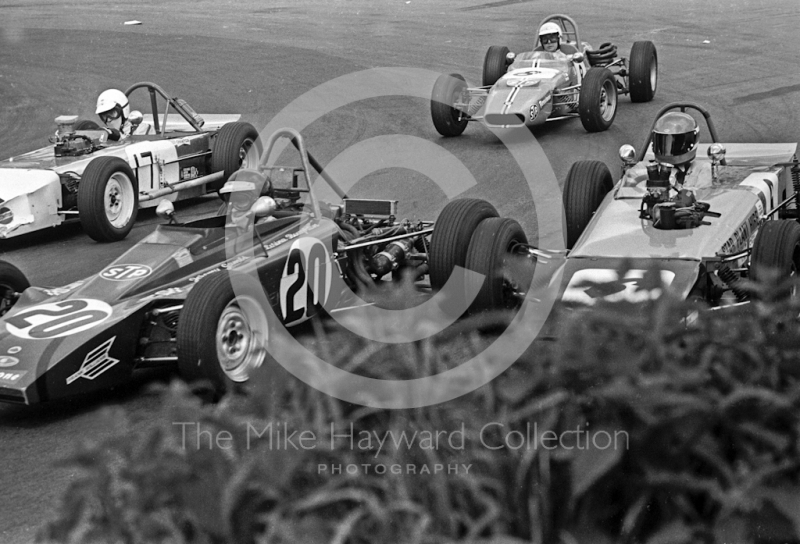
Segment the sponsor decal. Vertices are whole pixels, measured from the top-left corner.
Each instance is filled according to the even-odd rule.
[[[543,98],[539,100],[538,104],[539,108],[543,108],[545,104],[551,100],[552,96],[552,95],[549,91]]]
[[[69,293],[84,283],[84,281],[82,280],[60,287],[52,288],[43,288],[42,291],[46,294],[50,296],[58,296]]]
[[[173,256],[174,259],[180,268],[188,265],[192,263],[193,259],[189,250],[185,248],[180,248]]]
[[[17,365],[20,360],[15,357],[8,355],[2,355],[0,358],[0,367],[5,368]]]
[[[264,245],[265,250],[269,250],[279,246],[291,240],[300,236],[310,230],[310,225],[305,225],[297,231],[293,233],[288,234],[279,239]]]
[[[65,380],[68,385],[80,378],[84,378],[88,380],[93,380],[108,370],[120,361],[110,356],[109,352],[115,340],[116,336],[109,339],[102,344],[91,351],[87,354],[79,370]]]
[[[331,259],[327,247],[318,238],[306,237],[293,242],[288,255],[280,282],[279,302],[283,319],[287,325],[307,318],[310,314],[309,310],[315,306],[325,304],[330,291],[332,278]]]
[[[618,301],[640,302],[658,298],[662,292],[662,287],[653,287],[654,280],[660,280],[661,286],[670,286],[675,276],[674,272],[665,270],[657,271],[650,271],[634,269],[627,270],[621,278],[616,270],[604,269],[583,269],[576,272],[572,277],[562,297],[562,301],[593,305],[600,299],[613,302]],[[654,272],[659,275],[653,277]]]
[[[17,383],[28,371],[4,371],[0,373],[0,383],[13,385]]]
[[[180,180],[182,181],[187,180],[194,179],[198,177],[199,173],[198,169],[193,166],[192,167],[188,167],[180,169]]]
[[[734,233],[722,246],[720,253],[725,254],[735,253],[748,248],[753,233],[756,229],[760,215],[758,208],[752,212],[746,221],[741,224]]]
[[[195,276],[189,278],[189,281],[196,283],[205,277],[214,273],[227,269],[231,268],[237,264],[247,260],[247,256],[240,256],[233,259],[222,264],[215,268],[208,271]]]
[[[103,270],[99,275],[101,278],[112,281],[122,281],[137,280],[148,276],[152,274],[152,270],[149,266],[137,264],[121,264],[110,266]]]
[[[59,302],[42,304],[28,308],[10,317],[5,317],[6,329],[12,334],[18,337],[28,339],[47,339],[72,335],[89,329],[101,323],[110,317],[112,313],[111,307],[103,301],[91,299],[73,299]]]
[[[142,301],[143,300],[148,300],[153,298],[170,297],[182,293],[183,289],[180,287],[171,287],[164,289],[160,290],[150,295],[143,297]]]
[[[530,120],[533,121],[535,120],[539,113],[539,107],[535,104],[533,104],[530,109]]]

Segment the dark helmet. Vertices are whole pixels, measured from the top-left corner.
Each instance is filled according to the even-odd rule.
[[[699,126],[693,117],[686,113],[673,111],[665,114],[656,121],[652,136],[653,151],[658,162],[676,165],[687,163],[695,158],[699,137]]]

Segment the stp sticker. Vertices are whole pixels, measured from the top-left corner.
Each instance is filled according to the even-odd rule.
[[[0,358],[0,367],[9,367],[17,365],[20,360],[15,357],[7,355],[2,355]]]
[[[66,383],[70,384],[81,377],[89,380],[93,380],[100,375],[118,363],[120,359],[116,359],[110,356],[109,352],[115,340],[116,336],[114,336],[89,352],[86,356],[79,370],[66,379]]]
[[[99,275],[104,279],[114,281],[124,281],[140,279],[148,276],[152,273],[152,269],[149,266],[137,264],[121,264],[119,265],[112,265],[103,270]]]
[[[7,331],[18,337],[28,339],[47,339],[72,335],[89,329],[101,323],[110,317],[112,310],[108,304],[102,301],[91,299],[75,299],[43,304],[28,308],[10,317],[5,318]]]

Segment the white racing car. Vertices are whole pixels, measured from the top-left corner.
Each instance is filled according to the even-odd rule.
[[[139,207],[153,207],[163,200],[175,201],[199,196],[219,189],[233,172],[240,168],[247,159],[249,149],[256,144],[258,133],[250,123],[239,122],[239,114],[199,115],[182,99],[171,96],[155,83],[139,82],[124,91],[129,96],[140,88],[148,93],[147,102],[151,114],[132,111],[130,119],[137,128],[132,135],[120,141],[108,141],[108,132],[92,121],[64,115],[55,118],[59,130],[49,139],[53,145],[0,161],[0,238],[8,238],[58,225],[68,220],[78,219],[89,236],[100,242],[118,241],[127,236],[135,221]]]

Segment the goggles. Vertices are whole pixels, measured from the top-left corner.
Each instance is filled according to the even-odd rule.
[[[100,119],[105,123],[107,123],[120,117],[121,115],[121,109],[119,106],[115,106],[114,108],[108,111],[99,114]]]
[[[542,44],[549,43],[554,43],[558,42],[559,37],[557,33],[551,33],[553,34],[549,34],[541,35],[540,38]]]

